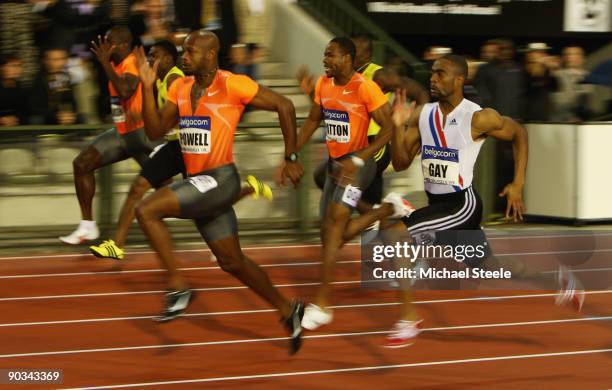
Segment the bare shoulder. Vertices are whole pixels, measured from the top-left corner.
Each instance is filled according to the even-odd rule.
[[[495,110],[491,108],[485,108],[481,110],[474,113],[472,119],[472,129],[479,133],[486,133],[493,130],[498,129],[501,127],[503,120],[501,115]]]

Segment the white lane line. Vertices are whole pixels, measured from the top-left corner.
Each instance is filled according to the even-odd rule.
[[[541,358],[595,354],[612,352],[612,348],[608,349],[569,351],[549,353],[497,356],[454,360],[422,362],[402,364],[358,367],[335,369],[304,371],[238,376],[219,377],[156,382],[149,382],[102,386],[87,386],[86,389],[95,390],[120,388],[153,386],[196,383],[229,381],[272,378],[294,376],[317,375],[337,373],[383,370],[415,367],[447,365],[473,363],[497,361]],[[82,389],[80,388],[74,388],[68,390]]]
[[[0,257],[0,261],[8,260],[27,259],[36,259],[59,258],[82,257],[84,256],[93,257],[89,251],[85,253],[70,254],[48,255],[16,256],[8,257]],[[265,246],[243,247],[242,250],[250,251],[257,250],[291,249],[321,247],[321,244],[306,244],[302,245],[289,245]],[[210,249],[176,249],[175,253],[194,253],[201,252],[210,253]],[[129,251],[127,255],[138,254],[154,254],[157,252],[151,251]],[[344,246],[356,246],[361,245],[358,243],[348,243]]]
[[[10,323],[0,324],[0,328],[5,327],[18,327],[31,326],[54,325],[118,321],[141,320],[148,320],[154,318],[154,316],[133,316],[129,317],[121,317],[99,318],[68,320]],[[543,293],[541,294],[532,294],[501,296],[487,296],[481,297],[459,298],[440,299],[416,301],[412,302],[417,305],[422,304],[457,303],[475,301],[499,301],[517,299],[522,299],[552,297],[558,295],[555,293]],[[232,315],[253,314],[275,312],[275,309],[255,309],[251,310],[245,310],[197,313],[188,313],[181,315],[185,317],[197,317],[220,316]],[[380,303],[354,304],[330,306],[333,309],[363,308],[372,307],[383,307],[400,305],[400,302],[384,302]],[[612,291],[589,291],[584,294],[603,294],[612,293]]]
[[[111,275],[124,274],[147,273],[165,272],[165,269],[140,269],[138,270],[99,271],[64,273],[27,274],[23,275],[10,275],[0,276],[0,279],[40,278],[49,277],[60,277],[83,276]],[[259,264],[260,267],[268,268],[277,267],[288,267],[320,265],[320,261],[313,261],[311,262],[279,263]],[[195,267],[189,267],[179,268],[180,271],[218,270],[220,270],[220,266],[216,265],[215,266]],[[337,261],[336,264],[343,264],[360,263],[362,260],[349,260],[345,261]]]
[[[121,292],[99,293],[78,294],[58,295],[40,296],[20,297],[0,298],[0,302],[7,301],[38,300],[54,299],[77,298],[99,297],[108,296],[119,296],[134,295],[153,294],[166,293],[166,290],[150,290],[148,291],[135,291]],[[232,290],[249,289],[245,286],[232,286],[229,287],[192,288],[193,291],[227,291]],[[321,285],[317,282],[309,282],[307,283],[279,284],[273,285],[278,288],[314,286]],[[340,285],[347,284],[354,284],[361,283],[361,279],[354,281],[347,281],[333,282],[331,283]]]
[[[66,350],[10,354],[6,354],[0,355],[0,359],[42,356],[93,353],[156,349],[184,347],[197,347],[215,345],[224,345],[265,342],[285,340],[290,339],[287,337],[271,337],[267,338],[228,340],[200,342],[167,344],[149,345],[126,347],[100,348],[92,349]],[[471,329],[521,326],[540,325],[545,325],[563,323],[585,322],[596,321],[607,321],[612,320],[612,316],[606,317],[593,317],[570,319],[539,321],[517,322],[502,323],[480,324],[458,326],[440,327],[424,328],[422,332],[433,331],[447,331]],[[304,336],[304,339],[311,339],[330,338],[362,336],[384,334],[392,332],[384,329],[384,331],[352,332],[315,335],[310,335]]]
[[[487,237],[489,241],[494,240],[536,239],[545,238],[568,238],[608,236],[612,235],[612,231],[608,233],[597,233],[590,235],[573,234],[561,235],[544,235],[522,236],[518,235],[514,236],[495,236]],[[88,252],[83,253],[71,254],[47,255],[15,256],[9,257],[0,257],[0,261],[22,259],[35,259],[58,258],[69,258],[74,257],[93,256]],[[302,245],[288,245],[253,247],[246,247],[242,250],[262,250],[281,249],[285,248],[292,249],[298,248],[321,247],[321,244],[306,244]],[[181,253],[192,253],[203,252],[210,253],[210,249],[178,249],[174,252]],[[154,254],[154,251],[131,251],[127,254]],[[344,246],[357,246],[361,243],[349,243]]]
[[[113,275],[120,274],[156,272],[163,272],[163,269],[142,269],[138,270],[101,271],[96,272],[92,271],[86,272],[62,273],[29,274],[21,275],[8,275],[0,276],[0,279],[38,278],[49,277],[63,277],[96,275]],[[503,253],[494,253],[494,257],[506,257],[537,256],[563,254],[596,253],[601,252],[612,252],[612,248],[606,249],[575,250],[569,251],[551,251],[529,252]],[[305,261],[307,262],[283,263],[258,264],[262,267],[305,266],[316,266],[320,265],[320,261]],[[205,267],[191,267],[179,268],[183,271],[204,270],[219,270],[219,266],[207,266]],[[337,261],[338,264],[360,263],[362,260],[350,260],[348,261]],[[608,270],[612,268],[601,268],[596,270]],[[579,272],[586,272],[590,269],[584,269]]]
[[[146,291],[128,291],[118,292],[98,293],[76,294],[66,294],[58,295],[38,296],[14,297],[0,298],[0,302],[14,301],[35,300],[64,299],[115,296],[126,296],[133,295],[154,294],[165,293],[165,290],[150,290]],[[192,288],[192,290],[201,292],[208,291],[226,291],[248,289],[246,286],[230,286],[226,287]],[[308,282],[304,283],[274,284],[276,288],[319,286],[320,282]],[[359,284],[362,283],[362,280],[354,280],[350,281],[339,281],[330,283],[334,285]],[[604,291],[600,292],[596,291],[590,291],[589,293],[606,293],[609,291]]]

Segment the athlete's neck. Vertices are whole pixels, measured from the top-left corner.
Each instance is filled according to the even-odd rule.
[[[347,84],[352,78],[355,72],[356,71],[351,70],[350,72],[346,73],[339,74],[334,76],[334,84],[337,85],[343,86]]]
[[[195,74],[195,79],[197,84],[200,88],[205,89],[211,85],[217,73],[218,68],[215,64],[215,66],[211,68],[205,69]]]
[[[457,94],[459,95],[452,95],[444,99],[439,101],[439,106],[444,116],[445,116],[451,112],[461,103],[464,98],[462,94]]]

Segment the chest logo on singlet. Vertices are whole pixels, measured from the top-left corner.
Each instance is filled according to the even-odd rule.
[[[211,118],[207,116],[190,116],[186,117],[181,117],[179,123],[179,138],[182,151],[186,153],[197,154],[206,154],[210,153],[211,147]]]
[[[327,130],[326,139],[328,141],[334,141],[340,143],[348,143],[350,140],[350,124],[348,112],[343,111],[323,109],[324,117]]]
[[[447,148],[428,145],[424,145],[422,153],[422,170],[425,181],[435,184],[451,185],[456,186],[460,185],[459,180],[459,151],[456,149]]]

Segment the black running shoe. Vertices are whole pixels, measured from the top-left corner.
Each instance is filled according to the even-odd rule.
[[[193,292],[189,289],[181,291],[171,290],[166,293],[165,297],[166,301],[166,305],[164,311],[158,316],[153,318],[154,321],[159,322],[167,322],[172,320],[180,315],[186,310],[193,295]]]
[[[300,300],[295,300],[292,304],[292,311],[289,317],[284,320],[284,324],[288,331],[290,335],[290,346],[289,344],[290,354],[292,355],[298,352],[302,345],[302,334],[303,330],[301,324],[302,319],[304,315],[304,302]]]

